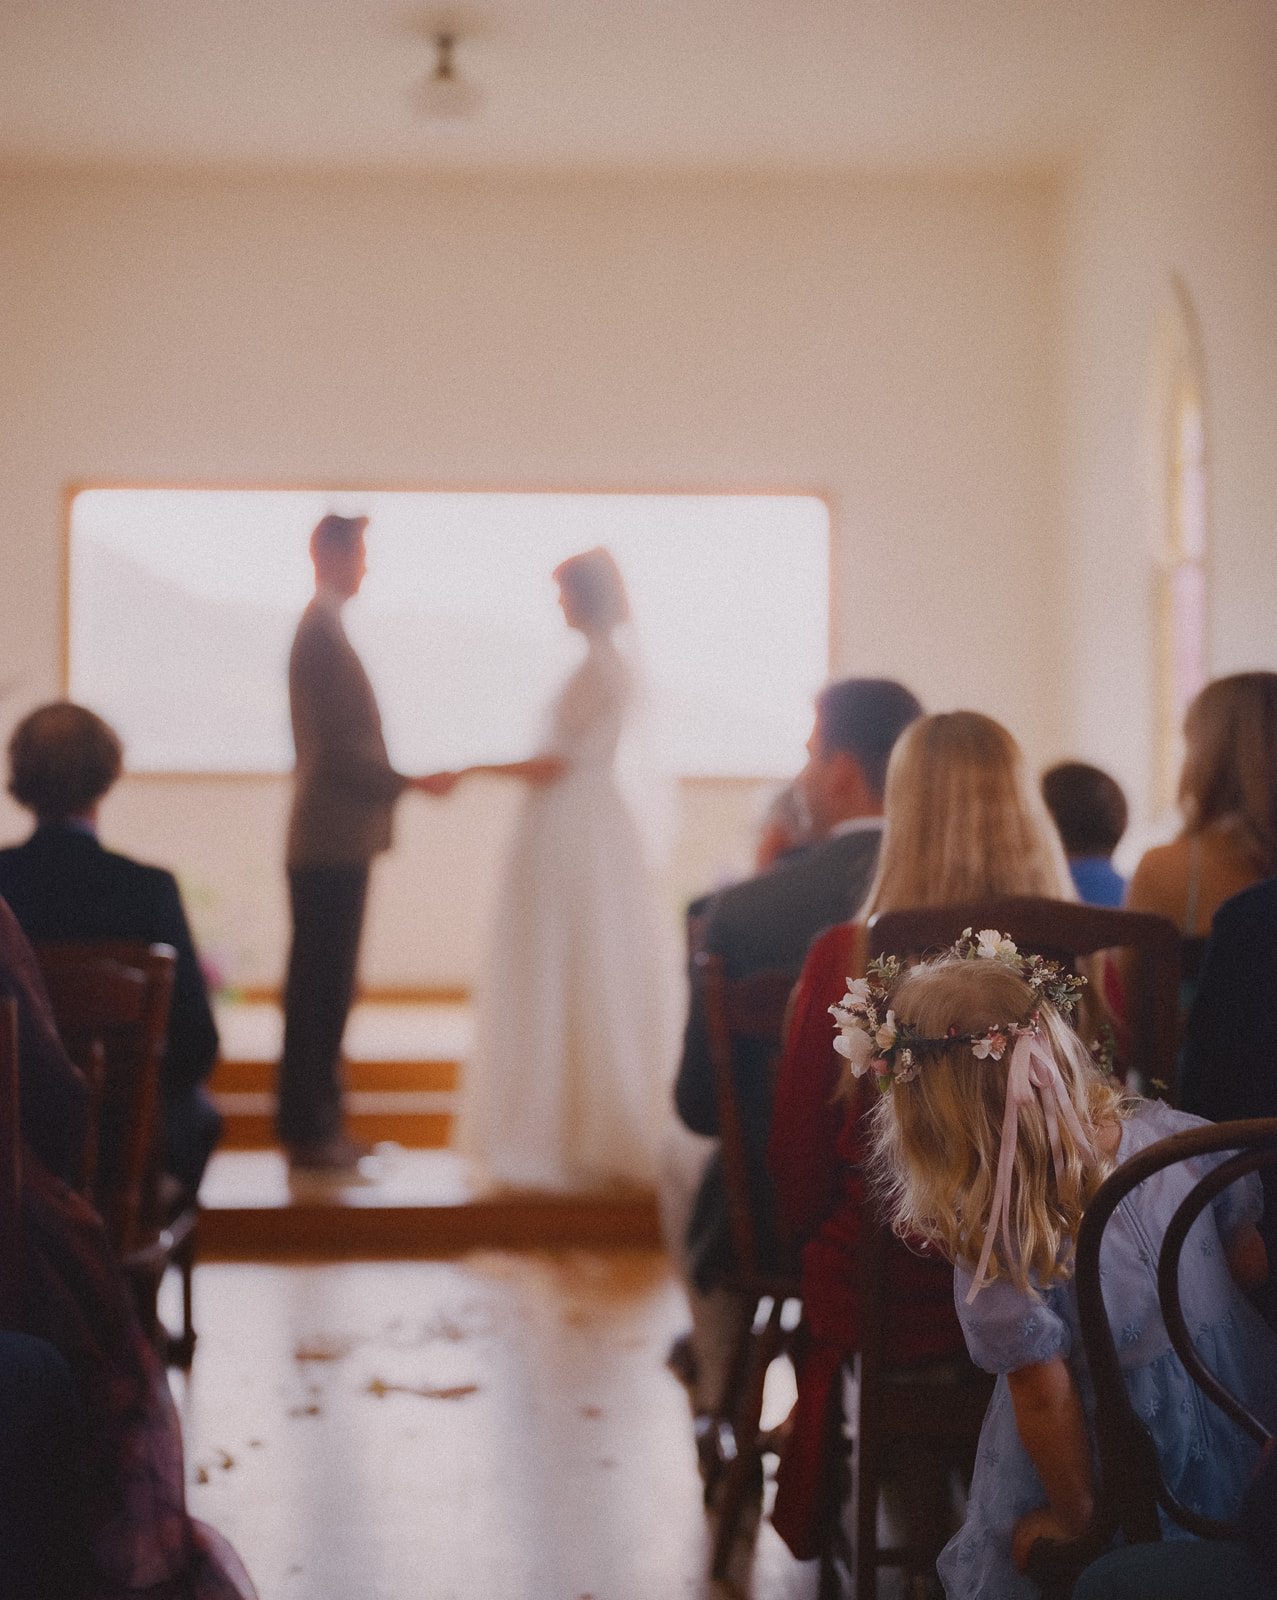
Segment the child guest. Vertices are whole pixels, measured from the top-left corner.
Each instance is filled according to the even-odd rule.
[[[849,1077],[875,1072],[885,1089],[871,1118],[871,1166],[897,1230],[931,1240],[955,1263],[955,1296],[970,1354],[999,1380],[984,1423],[965,1525],[941,1554],[939,1569],[948,1597],[1029,1600],[1037,1588],[1022,1574],[1034,1539],[1076,1537],[1092,1516],[1093,1397],[1082,1348],[1072,1267],[1074,1237],[1085,1205],[1107,1172],[1151,1143],[1200,1121],[1156,1102],[1122,1100],[1067,1023],[1080,983],[989,930],[962,940],[948,956],[903,975],[894,962],[876,964],[835,1009]],[[1235,1516],[1259,1452],[1215,1407],[1201,1402],[1165,1331],[1157,1300],[1156,1252],[1173,1211],[1211,1161],[1174,1165],[1137,1188],[1109,1221],[1102,1251],[1105,1301],[1133,1406],[1150,1428],[1170,1486],[1184,1504],[1214,1517]],[[1204,1360],[1271,1430],[1277,1422],[1277,1341],[1237,1288],[1263,1281],[1268,1265],[1255,1225],[1261,1204],[1253,1174],[1224,1191],[1195,1223],[1181,1266],[1181,1299]],[[1184,1535],[1164,1518],[1165,1537]]]

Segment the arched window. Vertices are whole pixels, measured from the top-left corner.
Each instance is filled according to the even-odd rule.
[[[1186,707],[1208,679],[1207,646],[1208,460],[1201,346],[1192,304],[1178,279],[1159,328],[1157,370],[1158,499],[1155,601],[1155,679],[1156,683],[1155,810],[1162,813],[1173,805],[1182,755],[1182,725]]]

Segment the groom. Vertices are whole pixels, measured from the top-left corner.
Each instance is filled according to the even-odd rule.
[[[373,689],[341,623],[342,606],[358,592],[366,572],[365,532],[367,517],[324,516],[312,533],[309,547],[315,573],[315,595],[300,620],[289,661],[289,695],[296,759],[287,851],[292,937],[284,1000],[284,1043],[278,1083],[278,1133],[293,1169],[335,1172],[354,1169],[365,1150],[343,1132],[339,1050],[353,995],[371,859],[390,847],[393,807],[405,788],[446,797],[456,780],[450,772],[409,779],[390,766]]]

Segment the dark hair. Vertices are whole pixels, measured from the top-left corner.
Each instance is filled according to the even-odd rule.
[[[1063,762],[1044,772],[1041,782],[1042,795],[1059,831],[1066,853],[1070,856],[1110,856],[1125,832],[1128,818],[1127,800],[1118,782],[1100,768],[1081,762]]]
[[[552,575],[562,590],[576,624],[608,631],[628,619],[630,613],[623,577],[611,553],[601,546],[570,557],[556,567]]]
[[[892,749],[903,730],[924,713],[919,700],[901,684],[887,679],[847,679],[827,685],[815,699],[821,741],[824,753],[840,750],[854,756],[871,788],[880,798],[884,790],[887,766]]]
[[[18,802],[35,812],[38,818],[54,820],[83,814],[112,787],[122,769],[123,747],[116,732],[92,711],[68,701],[57,701],[38,708],[17,724],[8,746],[10,769],[9,791]]]
[[[328,554],[351,551],[362,537],[369,520],[366,516],[346,517],[333,512],[322,518],[313,531],[310,540],[310,551],[312,558],[318,560]]]

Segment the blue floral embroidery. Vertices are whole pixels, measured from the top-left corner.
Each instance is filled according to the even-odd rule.
[[[1129,1322],[1121,1329],[1121,1343],[1124,1347],[1128,1347],[1138,1342],[1142,1332],[1141,1326],[1133,1322]]]

